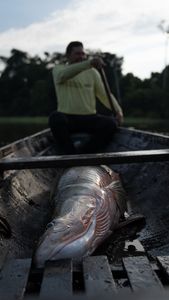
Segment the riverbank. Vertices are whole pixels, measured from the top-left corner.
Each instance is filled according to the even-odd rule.
[[[35,133],[48,127],[48,117],[0,117],[0,146],[7,144],[16,140]],[[127,127],[131,127],[139,129],[165,133],[169,133],[169,121],[167,120],[156,119],[134,118],[125,118],[124,122],[124,126]]]
[[[1,146],[5,145],[14,141],[25,137],[31,135],[48,127],[48,118],[46,117],[0,117],[0,129],[1,127],[0,134],[0,146]]]

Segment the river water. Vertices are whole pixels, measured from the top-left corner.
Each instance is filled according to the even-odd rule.
[[[1,124],[0,133],[0,146],[4,146],[4,145],[8,144],[17,140],[33,134],[46,128],[47,128],[47,126],[42,124],[21,124],[15,123],[17,124]]]
[[[46,128],[47,128],[47,125],[46,124],[42,124],[34,123],[35,124],[30,123],[22,124],[16,123],[8,124],[4,123],[6,124],[0,124],[0,146],[4,146],[4,145],[8,144],[17,140],[33,134]],[[169,126],[167,127],[163,127],[163,128],[156,126],[153,129],[152,125],[151,128],[148,128],[144,126],[142,127],[137,128],[139,129],[148,130],[150,131],[157,132],[169,135]]]

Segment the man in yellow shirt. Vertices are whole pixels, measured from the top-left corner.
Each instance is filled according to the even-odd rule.
[[[96,109],[96,97],[109,109],[111,109],[105,89],[99,73],[97,69],[101,68],[104,65],[103,60],[97,57],[89,60],[86,59],[82,42],[74,41],[67,46],[66,52],[68,63],[57,65],[53,68],[53,79],[57,97],[58,109],[49,116],[49,125],[57,143],[60,147],[62,154],[74,154],[78,152],[73,143],[71,137],[71,133],[84,132],[89,133],[92,137],[80,152],[85,153],[99,152],[111,140],[114,133],[123,120],[123,114],[122,110],[114,96],[111,94],[114,109],[116,113],[116,116],[110,116],[97,114]]]

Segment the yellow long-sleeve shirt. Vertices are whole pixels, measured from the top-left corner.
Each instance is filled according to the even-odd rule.
[[[68,65],[56,65],[53,69],[53,76],[54,84],[57,96],[58,104],[58,111],[69,114],[87,115],[96,113],[96,96],[107,108],[111,109],[104,86],[101,79],[99,72],[95,69],[91,67],[90,61],[87,60],[82,62]],[[111,95],[114,108],[116,112],[123,112],[117,101],[113,95]]]

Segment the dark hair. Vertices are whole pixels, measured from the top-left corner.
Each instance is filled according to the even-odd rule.
[[[74,47],[83,47],[83,46],[82,42],[77,41],[73,41],[69,43],[66,49],[66,55],[69,55]]]

